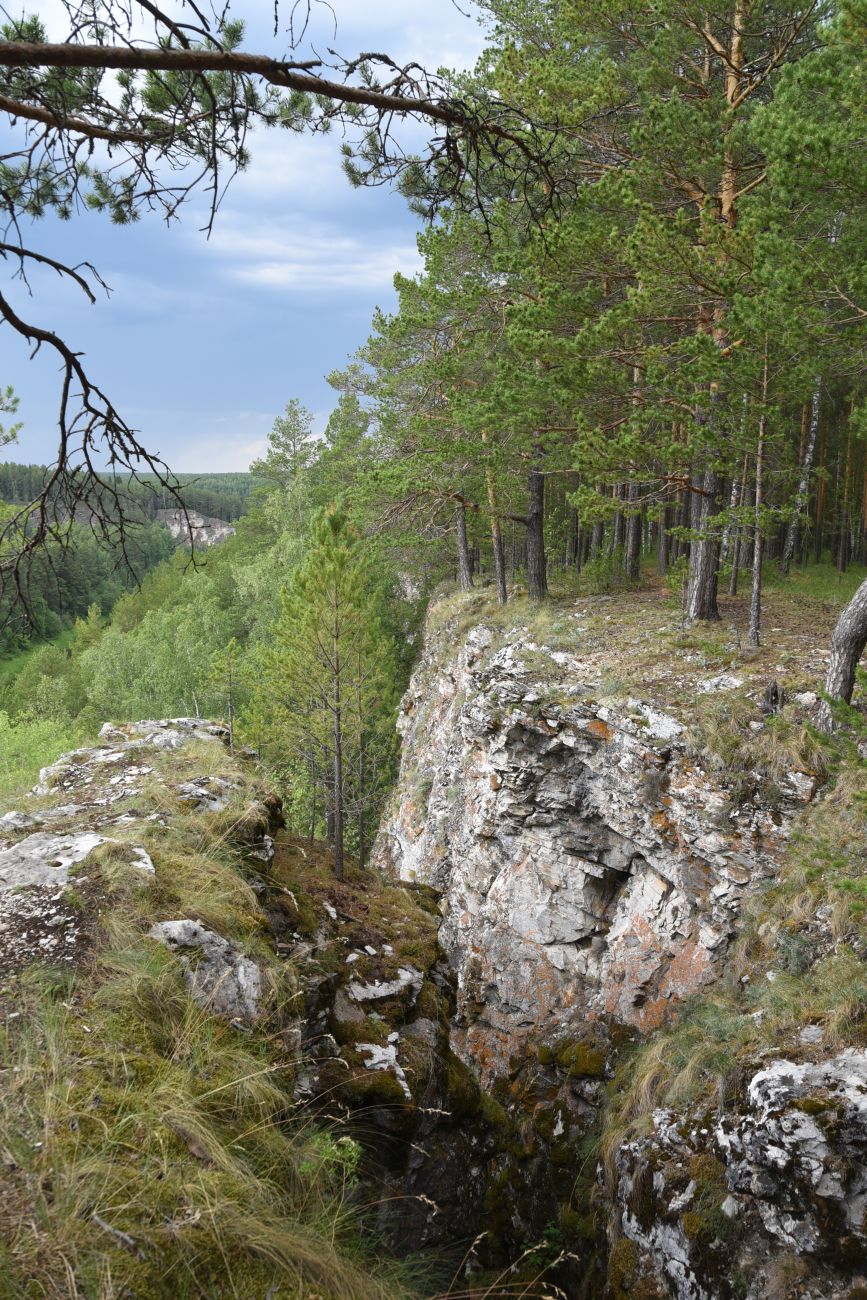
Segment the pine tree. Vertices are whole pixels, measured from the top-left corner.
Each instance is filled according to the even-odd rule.
[[[324,786],[330,840],[333,844],[335,876],[342,880],[348,835],[351,828],[364,849],[366,811],[382,781],[382,756],[392,744],[394,674],[392,649],[378,622],[376,594],[363,544],[339,505],[320,512],[312,527],[310,545],[283,598],[281,613],[273,630],[274,647],[265,657],[264,680],[258,696],[258,709],[270,711],[277,748],[302,777]]]

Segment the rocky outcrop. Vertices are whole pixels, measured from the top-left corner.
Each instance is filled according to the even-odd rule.
[[[183,966],[186,984],[192,998],[200,1006],[231,1021],[250,1025],[259,1017],[262,988],[262,974],[258,965],[239,951],[238,946],[190,919],[157,922],[149,932],[150,937],[161,943],[178,956]]]
[[[524,1044],[583,1034],[588,1024],[611,1021],[646,1032],[661,1024],[671,1007],[715,979],[746,897],[774,875],[790,812],[799,805],[795,789],[772,805],[757,790],[737,801],[726,784],[695,759],[679,721],[637,698],[617,706],[597,701],[581,682],[579,661],[514,635],[498,647],[490,628],[473,628],[453,654],[444,641],[429,646],[402,706],[404,753],[397,803],[381,829],[375,860],[394,875],[431,885],[440,896],[443,920],[439,936],[459,981],[454,1048],[489,1081],[504,1074]]]
[[[262,896],[276,948],[289,959],[299,987],[294,1003],[300,1015],[297,1050],[301,1063],[294,1083],[297,1105],[357,1136],[367,1151],[368,1184],[364,1199],[377,1207],[378,1232],[398,1254],[463,1240],[468,1246],[482,1219],[491,1160],[501,1141],[502,1111],[483,1094],[473,1073],[450,1051],[449,1028],[455,1005],[454,982],[436,941],[438,916],[429,890],[395,885],[349,864],[344,881],[334,880],[331,858],[324,847],[281,835],[269,873],[269,892]]]
[[[795,1294],[815,1300],[845,1300],[867,1284],[867,1052],[849,1049],[831,1058],[809,1063],[775,1059],[754,1073],[739,1096],[730,1099],[722,1114],[655,1112],[649,1136],[626,1144],[618,1154],[615,1196],[623,1238],[614,1249],[623,1296],[634,1294],[637,1286],[658,1286],[659,1293],[683,1300],[762,1300],[765,1296]]]
[[[765,728],[761,680],[691,669],[678,684],[683,711],[625,691],[607,697],[599,691],[601,652],[591,658],[534,642],[526,630],[478,625],[462,632],[434,612],[425,648],[402,707],[403,755],[398,789],[376,843],[375,860],[387,873],[432,887],[440,901],[440,938],[456,982],[451,1047],[480,1077],[504,1118],[488,1160],[482,1225],[500,1259],[543,1236],[554,1221],[568,1250],[555,1278],[568,1295],[688,1300],[854,1300],[867,1294],[867,1125],[867,1058],[862,1047],[828,1050],[820,1024],[795,1025],[774,1051],[737,1026],[763,1024],[758,986],[771,991],[781,976],[773,961],[797,972],[841,960],[853,976],[863,945],[831,903],[803,904],[796,921],[761,922],[762,897],[784,869],[795,819],[817,796],[815,771],[734,769],[701,754],[690,729],[690,698],[705,700],[704,711],[738,691],[742,731],[755,736]],[[725,974],[733,1037],[725,1084],[684,1085],[684,1110],[660,1109],[642,1116],[640,1096],[653,1096],[652,1069],[666,1073],[655,1035],[665,1034],[689,999],[712,997]],[[756,964],[731,970],[730,950],[750,915]],[[622,1113],[611,1087],[616,1066],[628,1100]],[[804,692],[794,700],[808,718],[816,697]],[[605,1160],[588,1154],[604,1127]],[[618,1113],[641,1117],[618,1131]],[[646,1058],[650,1074],[632,1076]]]
[[[180,718],[102,727],[99,745],[70,752],[40,772],[38,783],[22,807],[0,817],[0,972],[19,970],[35,961],[74,966],[88,949],[101,904],[100,863],[110,860],[114,868],[147,878],[154,876],[154,864],[146,847],[135,840],[137,827],[144,839],[154,822],[165,824],[171,805],[198,811],[224,810],[234,789],[231,780],[208,773],[179,783],[170,772],[157,771],[161,756],[181,750],[195,742],[222,745],[229,734],[223,726],[196,719]],[[162,790],[164,810],[142,812],[146,791]],[[265,852],[268,839],[257,829],[253,851]],[[260,820],[267,827],[271,813],[263,807]]]
[[[165,509],[156,512],[156,518],[167,527],[173,538],[196,547],[218,544],[235,534],[234,526],[221,519],[204,515],[194,510],[188,510],[185,515],[180,509]]]

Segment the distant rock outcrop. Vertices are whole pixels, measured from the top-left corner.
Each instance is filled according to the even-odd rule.
[[[236,531],[233,525],[221,519],[204,515],[194,510],[187,511],[186,519],[181,509],[165,509],[156,511],[156,519],[167,527],[173,538],[194,546],[210,546],[224,541]]]
[[[23,807],[0,817],[0,973],[18,970],[35,961],[74,966],[89,946],[91,929],[100,912],[98,873],[88,871],[97,854],[110,856],[116,867],[150,877],[155,868],[146,847],[135,842],[135,827],[166,819],[168,813],[140,813],[135,805],[148,784],[164,785],[166,796],[194,810],[224,807],[229,784],[226,779],[208,775],[175,784],[155,771],[160,755],[186,747],[191,741],[222,743],[228,733],[224,727],[196,719],[183,718],[159,721],[145,721],[118,727],[106,723],[100,734],[101,745],[69,752],[40,772],[39,781]]]

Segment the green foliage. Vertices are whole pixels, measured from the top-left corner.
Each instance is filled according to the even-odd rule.
[[[264,751],[293,791],[301,790],[343,817],[347,812],[355,825],[357,843],[367,817],[369,830],[390,782],[395,760],[395,719],[398,658],[384,623],[382,592],[377,588],[362,542],[339,507],[333,507],[314,518],[308,549],[283,597],[280,615],[272,629],[273,645],[261,652],[261,679],[250,706],[251,719],[269,718],[269,735]],[[315,801],[310,814],[311,824],[316,825]]]
[[[0,415],[13,415],[18,411],[19,401],[11,386],[0,387]],[[10,425],[4,425],[0,422],[0,448],[16,440],[22,426],[20,422]]]
[[[75,748],[83,740],[83,728],[75,721],[67,718],[41,717],[24,717],[12,721],[7,713],[0,711],[0,798],[5,802],[35,783],[41,767],[55,760],[62,753]]]

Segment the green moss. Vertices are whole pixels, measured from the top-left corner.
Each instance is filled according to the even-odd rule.
[[[458,1120],[480,1112],[482,1094],[476,1077],[459,1059],[453,1052],[449,1051],[445,1061],[445,1094],[447,1105],[453,1119]]]
[[[808,1115],[815,1116],[836,1109],[836,1102],[827,1098],[815,1097],[806,1097],[794,1100],[792,1103],[793,1107]]]
[[[442,995],[432,980],[425,980],[417,998],[414,1009],[414,1019],[427,1019],[439,1024],[444,1027],[448,1021],[449,1010],[446,998]]]
[[[633,1286],[639,1262],[639,1253],[637,1245],[627,1237],[620,1237],[611,1247],[608,1260],[608,1282],[611,1289],[612,1300],[633,1300]]]
[[[708,1229],[708,1223],[701,1214],[696,1211],[687,1211],[680,1217],[680,1227],[689,1241],[696,1241],[707,1235]]]
[[[711,1188],[715,1187],[724,1190],[726,1186],[724,1165],[712,1155],[708,1153],[697,1153],[690,1158],[689,1165],[690,1177],[696,1181],[700,1188],[704,1187]]]
[[[606,1068],[606,1054],[603,1049],[587,1041],[570,1042],[564,1043],[557,1047],[555,1057],[558,1064],[570,1077],[577,1078],[585,1077],[599,1078],[604,1076]]]
[[[354,1108],[365,1106],[384,1106],[411,1113],[411,1109],[401,1086],[396,1077],[388,1070],[370,1070],[355,1075],[341,1084],[339,1089],[340,1097]]]
[[[479,1107],[480,1115],[488,1126],[497,1134],[504,1134],[509,1130],[511,1123],[507,1112],[501,1104],[488,1092],[481,1089],[479,1099]]]
[[[436,962],[439,956],[439,949],[437,936],[435,930],[425,936],[412,939],[399,939],[395,944],[397,955],[404,962],[409,962],[426,974]]]

